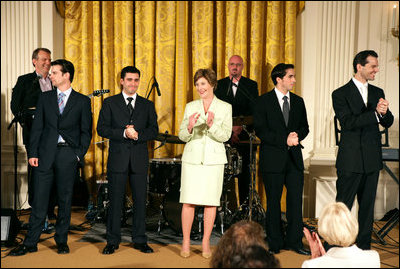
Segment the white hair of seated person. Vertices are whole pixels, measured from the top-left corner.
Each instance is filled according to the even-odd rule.
[[[346,247],[351,246],[355,242],[358,232],[359,227],[358,222],[344,203],[340,202],[334,202],[336,203],[331,203],[324,207],[318,222],[318,232],[322,238],[324,238],[327,243],[331,245]]]

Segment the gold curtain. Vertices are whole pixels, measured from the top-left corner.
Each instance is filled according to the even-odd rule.
[[[245,64],[243,75],[258,82],[260,95],[274,88],[269,75],[273,67],[280,62],[295,63],[296,33],[296,16],[304,7],[304,1],[128,1],[65,1],[65,58],[74,63],[77,72],[72,87],[84,94],[90,94],[93,90],[110,89],[110,93],[104,96],[92,98],[93,124],[93,142],[85,158],[85,176],[93,193],[95,189],[95,180],[105,174],[106,170],[108,143],[98,136],[96,131],[97,121],[103,98],[119,93],[119,72],[125,65],[136,65],[141,72],[141,83],[138,94],[146,97],[150,80],[155,77],[160,85],[161,97],[154,92],[149,97],[155,104],[160,132],[177,135],[186,103],[198,98],[193,82],[193,75],[198,68],[214,68],[219,79],[228,75],[227,61],[232,54],[242,55]],[[174,157],[182,153],[183,145],[168,144],[154,151],[150,151],[151,158]],[[265,207],[265,194],[261,181],[257,186],[263,204]],[[151,142],[148,149],[156,148],[160,142]],[[286,210],[284,202],[282,209]]]

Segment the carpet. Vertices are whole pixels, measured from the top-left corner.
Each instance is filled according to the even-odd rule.
[[[160,233],[158,233],[157,229],[151,229],[147,228],[146,234],[148,238],[148,244],[159,244],[163,245],[176,244],[181,244],[182,240],[182,236],[176,233],[173,228],[166,227],[161,229]],[[106,242],[106,225],[103,223],[95,223],[91,228],[79,241],[82,242],[90,242],[94,243],[101,242]],[[121,243],[131,243],[131,226],[128,227],[121,227]],[[191,245],[201,245],[202,241],[201,235],[197,233],[192,232],[191,239]],[[216,245],[221,237],[220,233],[213,231],[210,240],[210,245]]]
[[[148,238],[148,243],[161,244],[165,245],[170,244],[181,244],[182,240],[181,223],[180,217],[181,209],[181,205],[178,203],[172,203],[164,204],[163,210],[160,210],[160,203],[156,201],[152,201],[147,207],[146,226],[146,234]],[[106,212],[103,210],[99,210],[101,211],[88,213],[92,219],[90,229],[80,240],[82,242],[106,242]],[[203,212],[201,207],[196,207],[195,216],[193,223],[191,235],[191,245],[198,245],[202,243],[202,230],[203,232],[202,220]],[[132,242],[131,238],[132,224],[132,211],[130,207],[128,207],[121,220],[121,242]],[[216,245],[220,239],[223,229],[217,219],[210,240],[210,245]]]

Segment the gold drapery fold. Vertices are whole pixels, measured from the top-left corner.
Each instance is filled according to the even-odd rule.
[[[84,94],[90,94],[93,90],[110,89],[110,93],[101,97],[92,97],[93,125],[93,140],[85,159],[85,176],[93,193],[96,179],[105,175],[107,158],[108,145],[96,132],[97,121],[103,98],[120,92],[119,82],[121,69],[127,65],[136,65],[141,72],[141,83],[138,93],[145,98],[155,77],[160,85],[161,97],[154,90],[149,97],[155,104],[160,132],[177,135],[186,103],[198,98],[193,82],[193,75],[198,68],[211,68],[215,70],[219,79],[228,75],[227,61],[231,55],[237,54],[243,56],[244,64],[243,75],[258,82],[260,95],[274,88],[269,75],[273,67],[280,62],[295,63],[296,33],[296,15],[304,9],[304,1],[140,1],[65,1],[65,57],[74,63],[77,72],[72,87]],[[179,156],[183,150],[183,145],[168,144],[150,153],[151,158]],[[257,185],[264,207],[265,195],[261,181]],[[149,150],[157,147],[161,142],[149,142]]]

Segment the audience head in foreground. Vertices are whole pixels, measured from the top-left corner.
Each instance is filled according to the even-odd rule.
[[[333,246],[326,253],[318,235],[314,232],[311,234],[307,228],[304,228],[304,233],[309,243],[312,254],[312,259],[304,261],[302,265],[303,268],[323,268],[327,267],[346,268],[380,268],[380,262],[379,254],[374,250],[363,250],[359,248],[354,244],[356,240],[359,228],[359,224],[346,205],[340,201],[326,205],[322,211],[318,223],[318,233],[329,245]]]
[[[232,225],[222,236],[215,249],[210,263],[211,267],[216,268],[248,267],[263,265],[267,263],[276,266],[274,267],[279,267],[279,261],[272,255],[267,252],[267,246],[264,240],[265,236],[264,231],[261,225],[252,221],[242,220]]]

